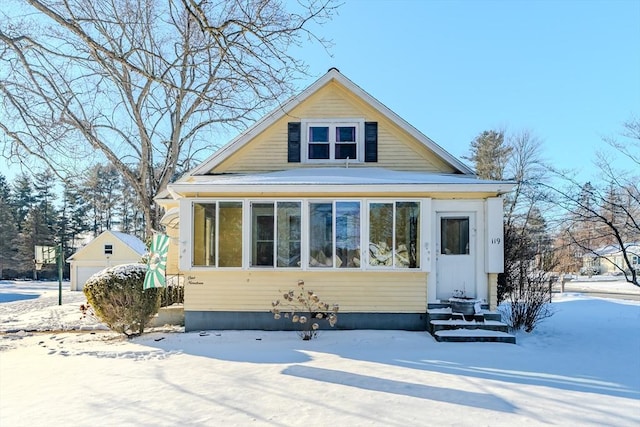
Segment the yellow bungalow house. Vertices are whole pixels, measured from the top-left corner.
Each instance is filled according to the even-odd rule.
[[[167,275],[179,273],[185,278],[185,330],[212,329],[276,329],[286,327],[270,314],[271,302],[303,279],[307,288],[315,291],[324,301],[340,303],[340,328],[425,330],[428,304],[446,301],[458,290],[495,308],[497,274],[503,271],[503,195],[513,187],[507,182],[477,180],[472,170],[333,68],[325,75],[248,129],[168,188],[166,195],[157,201],[168,211],[163,220],[172,239]]]

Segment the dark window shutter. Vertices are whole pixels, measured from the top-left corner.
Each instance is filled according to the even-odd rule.
[[[378,126],[377,122],[365,122],[364,142],[365,146],[365,162],[378,162]]]
[[[288,162],[301,162],[301,122],[289,122],[288,125]]]

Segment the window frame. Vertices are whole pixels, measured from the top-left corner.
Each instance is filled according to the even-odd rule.
[[[188,248],[190,255],[189,262],[190,270],[210,270],[214,269],[225,270],[238,270],[243,269],[245,265],[246,237],[247,233],[246,226],[246,204],[244,200],[232,199],[194,199],[189,202],[190,218],[189,230],[190,236],[190,243]],[[241,261],[239,266],[220,266],[220,246],[219,242],[220,230],[220,203],[230,204],[228,203],[240,203],[242,211],[241,216],[242,223],[241,236],[242,247],[241,250]],[[194,264],[195,256],[195,229],[195,204],[204,205],[215,205],[215,219],[214,236],[215,240],[212,242],[214,247],[214,261],[213,265],[200,265]]]
[[[363,245],[363,209],[364,201],[361,199],[306,199],[305,203],[309,212],[311,204],[331,204],[331,266],[312,265],[311,246],[311,215],[308,213],[307,217],[302,219],[307,224],[307,245],[303,247],[303,252],[305,252],[308,258],[303,266],[305,270],[316,271],[343,271],[347,270],[356,271],[364,270],[362,257],[363,257],[362,249]],[[342,266],[342,261],[338,266],[338,236],[337,205],[340,203],[357,203],[360,216],[358,220],[359,236],[357,245],[360,249],[360,266],[356,267]]]
[[[258,271],[337,271],[377,271],[418,272],[430,271],[429,259],[424,247],[428,243],[430,234],[427,222],[430,214],[430,199],[410,198],[285,198],[273,199],[247,198],[243,199],[231,198],[203,198],[183,199],[180,204],[181,214],[190,221],[181,221],[180,236],[190,236],[180,238],[181,246],[184,244],[179,261],[180,269],[186,272],[229,270]],[[376,266],[370,265],[369,245],[370,241],[370,215],[371,203],[385,203],[394,205],[393,221],[394,239],[396,239],[396,211],[397,203],[416,202],[419,209],[418,225],[419,229],[417,246],[419,266],[413,268],[396,266],[396,247],[393,251],[394,260],[392,266]],[[337,224],[336,217],[336,204],[343,202],[358,202],[360,214],[359,229],[360,267],[336,267]],[[220,203],[233,202],[242,203],[242,255],[241,266],[219,267],[219,227]],[[310,266],[310,207],[312,203],[332,203],[333,262],[331,267],[318,268]],[[278,246],[277,209],[278,203],[299,202],[300,210],[300,259],[298,266],[278,266]],[[253,223],[251,206],[255,203],[273,203],[276,226],[274,236],[274,266],[252,266],[252,229]],[[215,265],[194,265],[195,239],[195,225],[194,208],[195,204],[216,204],[216,214]]]
[[[364,118],[338,118],[334,119],[303,119],[301,122],[301,151],[303,152],[302,161],[305,163],[343,163],[347,162],[356,163],[363,163],[365,154],[364,141],[364,128],[365,122]],[[347,127],[352,125],[355,129],[356,159],[336,159],[336,145],[341,143],[336,139],[336,129],[340,127]],[[329,140],[327,143],[329,147],[329,159],[318,159],[310,158],[309,153],[309,149],[311,145],[318,145],[321,143],[314,143],[310,142],[310,127],[328,127]]]
[[[417,199],[394,198],[390,199],[368,199],[366,210],[366,244],[367,246],[365,270],[400,271],[416,272],[417,271],[428,271],[428,258],[424,256],[422,251],[427,234],[424,224],[425,212],[424,213],[425,205],[422,199]],[[397,228],[398,214],[397,216],[398,203],[416,203],[419,211],[419,216],[417,220],[418,233],[417,237],[416,252],[418,267],[403,267],[397,265],[397,245],[398,241]],[[391,254],[391,265],[371,265],[370,246],[374,242],[371,241],[371,222],[370,224],[371,206],[374,204],[391,204],[393,209],[391,229],[392,233]]]
[[[250,219],[250,227],[247,231],[248,237],[248,241],[243,241],[243,245],[248,243],[248,257],[246,261],[246,268],[259,270],[270,269],[276,269],[289,270],[302,268],[303,229],[302,225],[304,216],[303,211],[304,202],[300,200],[284,199],[247,199],[245,204],[248,208],[249,212],[247,214]],[[300,235],[297,241],[300,248],[300,264],[298,267],[294,266],[279,266],[279,249],[280,245],[279,232],[279,209],[280,205],[286,203],[297,203],[299,207],[300,221],[299,225],[300,229],[299,231]],[[272,204],[273,214],[273,239],[271,240],[273,252],[272,265],[260,265],[254,264],[254,243],[258,244],[258,240],[254,241],[254,212],[253,208],[255,204],[260,205]],[[292,239],[288,239],[289,243],[296,241]]]

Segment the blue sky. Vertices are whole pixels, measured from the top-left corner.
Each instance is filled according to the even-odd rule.
[[[595,151],[605,147],[602,136],[614,136],[622,130],[621,123],[635,115],[640,117],[640,0],[481,1],[375,0],[346,0],[333,20],[313,31],[333,40],[332,57],[317,45],[304,47],[297,54],[308,63],[312,76],[299,82],[301,90],[334,65],[346,76],[458,158],[467,154],[470,141],[484,129],[505,128],[509,131],[530,130],[543,141],[542,153],[555,167],[582,170],[581,177],[590,178]],[[0,167],[8,177],[4,160],[0,158]]]
[[[334,41],[333,59],[319,49],[305,49],[301,54],[317,77],[334,65],[346,76],[454,155],[459,157],[468,154],[469,142],[484,129],[505,128],[509,131],[529,129],[543,141],[542,154],[555,167],[582,170],[581,177],[590,175],[595,151],[605,147],[601,137],[617,135],[622,129],[622,122],[640,114],[640,0],[583,1],[422,1],[346,0],[335,19],[321,28],[321,32]]]

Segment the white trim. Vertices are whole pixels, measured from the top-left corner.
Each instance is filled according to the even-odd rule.
[[[364,148],[364,118],[330,118],[328,119],[302,119],[301,124],[301,149],[303,152],[301,158],[303,163],[316,164],[335,164],[356,163],[364,163],[364,157],[365,153]],[[336,145],[335,136],[335,129],[341,126],[351,126],[355,127],[356,133],[355,141],[357,154],[357,159],[335,159],[335,149]],[[324,126],[329,127],[329,159],[310,159],[309,156],[309,128],[312,126]]]
[[[366,195],[380,193],[401,193],[405,194],[436,193],[493,193],[500,195],[507,193],[511,190],[512,185],[508,183],[496,184],[481,183],[475,184],[464,183],[456,184],[344,184],[254,184],[214,185],[202,183],[175,183],[172,187],[177,196],[197,195],[195,197],[202,197],[207,194],[270,193],[279,194],[290,193],[298,193],[313,194],[317,193],[326,194],[330,192],[338,195],[344,193],[359,193]]]
[[[476,256],[474,260],[475,270],[475,297],[489,302],[489,289],[488,276],[484,268],[486,255],[485,250],[486,243],[485,230],[486,225],[485,206],[484,200],[476,199],[471,200],[432,200],[431,223],[432,239],[434,245],[432,255],[431,271],[437,272],[436,258],[439,247],[437,227],[438,223],[437,217],[440,213],[453,215],[474,213],[475,219],[475,227],[473,231],[475,240],[475,250]],[[437,278],[433,277],[429,279],[428,303],[437,302]]]
[[[264,199],[256,198],[208,198],[180,199],[180,215],[185,220],[180,221],[179,254],[179,265],[181,270],[185,272],[212,271],[236,271],[240,270],[255,271],[263,270],[280,271],[373,271],[413,272],[430,271],[423,249],[420,249],[420,268],[379,267],[369,265],[369,204],[374,203],[394,203],[394,237],[395,235],[395,202],[417,202],[420,209],[421,219],[419,223],[421,228],[419,233],[420,247],[424,248],[424,239],[430,234],[424,232],[424,225],[430,212],[425,210],[425,206],[430,206],[430,199],[405,197],[399,198],[304,198],[293,198],[289,197]],[[301,263],[300,267],[278,267],[276,263],[273,267],[265,266],[251,266],[252,246],[251,237],[251,203],[264,203],[297,202],[301,204]],[[216,230],[216,257],[215,266],[193,266],[193,205],[198,204],[211,204],[216,203],[216,229],[219,225],[219,202],[242,202],[243,212],[243,257],[241,267],[218,267],[218,249],[219,231]],[[360,268],[342,268],[336,267],[335,235],[336,219],[335,211],[336,204],[342,202],[358,202],[360,209]],[[333,266],[325,268],[311,267],[309,263],[310,258],[309,237],[310,230],[309,207],[311,203],[332,203],[333,251]]]

